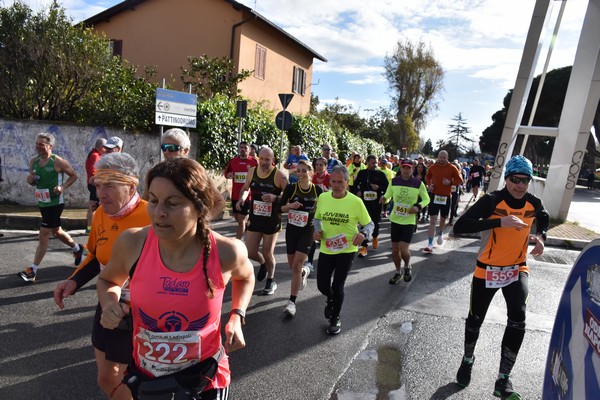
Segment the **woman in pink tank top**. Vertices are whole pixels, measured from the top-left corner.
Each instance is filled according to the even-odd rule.
[[[242,329],[246,310],[254,288],[254,276],[245,245],[240,240],[223,237],[209,228],[210,213],[214,203],[209,178],[201,164],[186,158],[178,158],[162,162],[150,170],[147,180],[149,198],[148,209],[151,226],[128,230],[119,237],[113,248],[113,255],[106,269],[101,273],[97,285],[99,299],[103,309],[101,323],[105,328],[114,329],[130,308],[133,318],[133,363],[128,370],[126,382],[135,398],[152,399],[153,389],[156,395],[190,393],[190,399],[201,394],[203,399],[226,399],[230,378],[227,353],[245,347]],[[225,330],[225,342],[221,343],[221,311],[224,288],[232,280],[232,308]],[[121,284],[130,277],[130,304],[119,302]]]

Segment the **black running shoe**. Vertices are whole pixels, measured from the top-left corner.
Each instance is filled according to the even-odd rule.
[[[266,278],[267,272],[266,266],[263,262],[263,264],[261,264],[259,270],[257,274],[257,279],[258,281],[262,281]]]
[[[275,281],[272,281],[266,285],[262,292],[262,295],[273,295],[276,289],[277,289],[277,285]]]
[[[398,272],[396,272],[389,280],[389,284],[394,285],[398,283],[399,283],[402,278],[402,274]]]
[[[332,335],[336,335],[340,333],[341,331],[341,324],[340,319],[338,316],[337,318],[333,318],[330,320],[330,324],[327,330],[328,334]]]
[[[24,281],[29,282],[35,282],[36,278],[36,274],[31,267],[29,267],[24,270],[23,271],[18,273],[18,276],[22,278]]]
[[[80,244],[79,247],[80,247],[79,251],[73,252],[74,261],[74,265],[75,267],[79,266],[82,260],[84,252],[86,248],[86,245],[84,244]]]
[[[404,282],[410,282],[412,279],[412,275],[411,270],[412,272],[412,268],[410,265],[406,265],[405,268],[403,278]]]
[[[471,374],[473,366],[475,360],[474,356],[472,362],[468,362],[463,359],[460,366],[456,376],[456,380],[457,384],[463,387],[468,386],[471,380]]]
[[[495,384],[494,396],[498,397],[504,400],[521,400],[521,395],[514,390],[512,383],[507,375],[504,375],[504,377],[497,380]]]

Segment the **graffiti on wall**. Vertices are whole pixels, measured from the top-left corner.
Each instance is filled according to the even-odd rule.
[[[124,141],[124,151],[132,155],[138,163],[140,170],[140,190],[145,186],[144,178],[147,171],[160,160],[160,154],[158,148],[159,140],[148,140],[149,135],[135,135],[115,129],[100,126],[96,127],[71,125],[47,124],[40,121],[18,121],[0,120],[0,153],[3,183],[0,187],[0,201],[11,201],[21,204],[32,205],[36,202],[31,188],[26,182],[30,160],[36,156],[35,147],[35,140],[38,133],[47,132],[55,136],[56,142],[52,152],[67,160],[78,174],[78,178],[72,189],[65,193],[65,200],[68,207],[86,207],[89,196],[86,182],[85,161],[89,152],[98,138],[108,138],[112,136],[120,136]]]

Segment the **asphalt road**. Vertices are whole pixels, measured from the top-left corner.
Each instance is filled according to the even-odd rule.
[[[326,335],[327,322],[323,316],[324,298],[317,290],[314,277],[298,299],[298,310],[295,319],[286,319],[282,312],[288,300],[291,274],[285,262],[284,234],[280,235],[276,250],[278,265],[276,277],[279,287],[274,296],[258,296],[265,283],[258,283],[249,309],[245,329],[247,348],[230,355],[233,377],[230,399],[491,399],[499,362],[500,344],[505,322],[504,302],[500,294],[495,298],[480,335],[471,385],[462,391],[453,382],[462,352],[464,321],[468,308],[469,287],[479,240],[470,238],[449,240],[430,257],[420,254],[426,239],[425,226],[421,224],[412,244],[414,275],[413,282],[391,286],[387,282],[393,271],[390,255],[389,222],[382,224],[379,250],[370,250],[367,258],[356,260],[346,285],[346,298],[342,312],[342,333],[334,338]],[[56,284],[72,272],[70,250],[53,239],[35,284],[27,284],[15,275],[31,262],[37,241],[35,233],[8,231],[0,243],[0,399],[103,399],[95,381],[95,367],[90,335],[96,300],[94,286],[90,285],[68,300],[66,309],[61,311],[53,303],[52,292]],[[527,334],[513,373],[513,382],[526,399],[540,399],[547,349],[555,313],[564,282],[579,252],[548,247],[544,256],[530,261],[531,271]],[[233,221],[218,222],[214,229],[229,236],[234,236]],[[80,232],[74,236],[82,242],[87,238]],[[223,310],[230,310],[228,294]]]

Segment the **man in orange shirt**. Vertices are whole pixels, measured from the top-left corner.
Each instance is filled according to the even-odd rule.
[[[463,181],[460,172],[452,164],[448,162],[448,154],[445,150],[441,150],[438,154],[437,162],[427,169],[426,182],[431,199],[429,206],[430,225],[428,231],[428,244],[423,251],[426,255],[433,253],[433,240],[436,233],[437,216],[440,215],[440,224],[437,233],[437,244],[441,246],[445,242],[442,235],[446,224],[446,220],[449,214],[451,203],[451,191],[452,185],[461,185]]]

